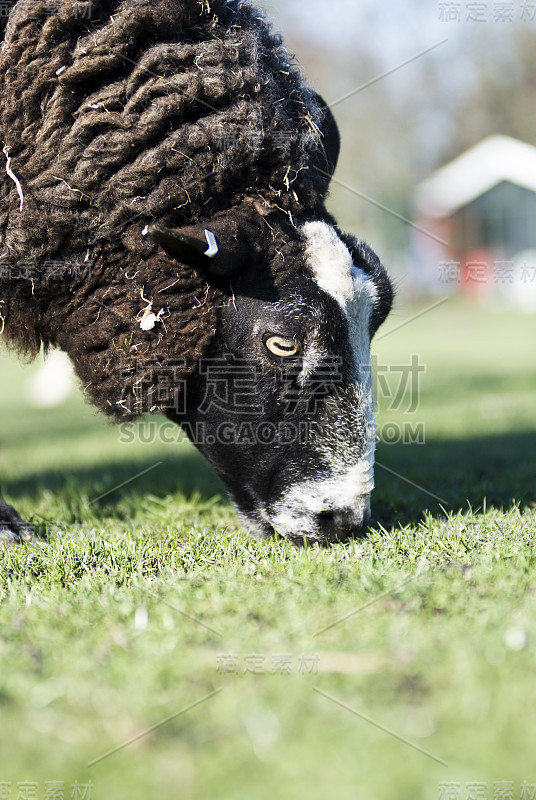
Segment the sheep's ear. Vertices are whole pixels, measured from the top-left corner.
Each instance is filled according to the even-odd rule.
[[[172,258],[205,274],[209,273],[218,276],[225,276],[231,274],[234,270],[234,266],[230,260],[226,258],[217,241],[215,236],[210,230],[197,226],[190,226],[179,229],[173,229],[156,226],[151,226],[146,233]]]
[[[322,144],[327,164],[327,171],[332,175],[334,174],[339,157],[341,141],[338,126],[334,116],[329,106],[318,93],[314,93],[315,99],[324,113],[324,117],[322,125]]]

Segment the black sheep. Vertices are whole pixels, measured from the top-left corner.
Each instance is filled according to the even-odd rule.
[[[365,522],[371,485],[371,394],[367,363],[369,338],[390,309],[390,284],[376,256],[363,243],[338,233],[323,204],[340,145],[335,121],[319,97],[307,88],[285,49],[256,9],[234,0],[31,0],[18,0],[11,11],[0,48],[0,144],[5,166],[0,184],[0,328],[8,342],[30,355],[54,345],[68,352],[90,401],[117,419],[157,411],[182,424],[227,484],[247,527],[262,536],[276,529],[293,540],[343,538]],[[277,435],[265,447],[252,439],[222,442],[218,426],[237,411],[235,398],[200,419],[210,363],[225,363],[227,387],[238,362],[253,364],[263,411],[247,408],[249,423],[272,422]],[[318,510],[307,509],[307,489],[300,500],[290,499],[289,489],[312,484],[327,486],[339,474],[349,484],[340,503],[330,488]],[[29,529],[9,506],[0,502],[0,527],[7,542],[26,538]],[[285,439],[278,423],[315,424],[302,441]],[[325,426],[346,425],[346,444],[334,443]],[[336,363],[327,386],[318,395],[318,375]],[[349,488],[356,469],[367,477],[354,489]],[[323,266],[333,260],[333,286]]]

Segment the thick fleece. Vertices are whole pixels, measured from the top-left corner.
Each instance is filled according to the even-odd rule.
[[[329,180],[322,133],[331,124],[315,94],[305,87],[285,48],[256,9],[246,3],[221,0],[59,0],[18,0],[10,14],[0,47],[0,329],[14,346],[33,356],[43,346],[57,345],[69,354],[91,400],[105,412],[118,416],[177,407],[182,384],[209,350],[218,327],[220,309],[232,294],[259,281],[281,285],[296,266],[294,259],[268,259],[270,275],[251,275],[245,253],[265,246],[269,230],[269,250],[276,253],[282,225],[271,225],[270,218],[320,216]],[[239,242],[241,270],[229,281],[207,283],[195,269],[172,262],[145,233],[152,224],[175,227],[204,223],[229,244]],[[155,370],[169,375],[155,388]]]

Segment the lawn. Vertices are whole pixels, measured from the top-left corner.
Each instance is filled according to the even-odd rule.
[[[363,539],[326,549],[297,549],[283,541],[256,542],[242,533],[217,477],[187,442],[163,442],[153,421],[143,420],[135,431],[113,427],[76,396],[58,409],[29,409],[23,388],[32,370],[0,354],[0,484],[4,497],[43,532],[42,542],[0,554],[0,798],[138,800],[169,798],[391,800],[464,800],[474,798],[529,800],[536,797],[536,628],[534,570],[536,562],[536,344],[534,317],[491,311],[450,300],[426,311],[428,304],[395,310],[374,344],[379,436],[372,523]]]

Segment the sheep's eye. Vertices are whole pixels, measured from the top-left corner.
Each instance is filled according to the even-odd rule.
[[[263,338],[264,345],[273,355],[286,358],[299,356],[301,350],[301,346],[299,342],[278,335],[270,334],[265,334]]]

